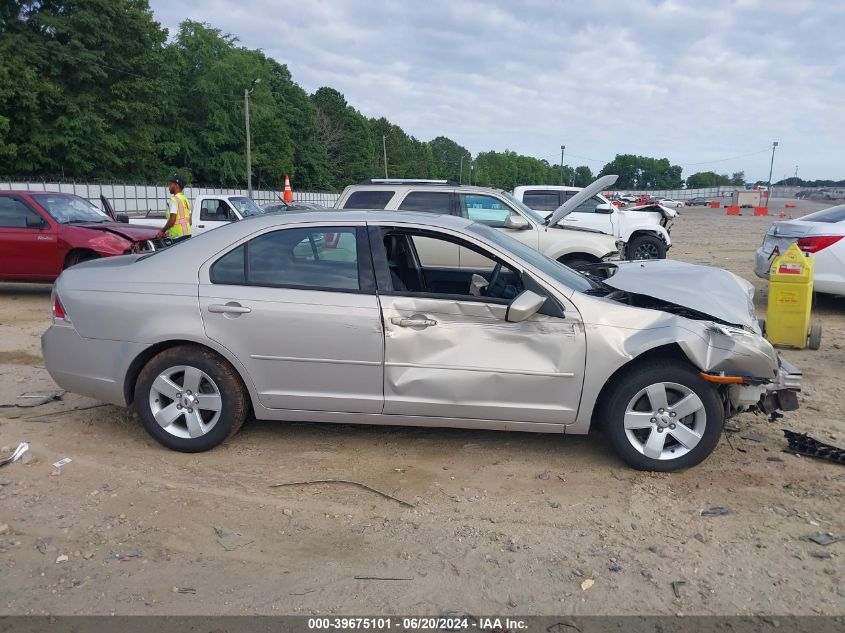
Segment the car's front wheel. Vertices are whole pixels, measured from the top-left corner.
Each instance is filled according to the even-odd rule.
[[[141,422],[150,435],[166,447],[183,452],[201,452],[215,447],[236,433],[244,422],[248,409],[246,394],[237,372],[226,361],[207,349],[190,346],[180,346],[165,350],[152,358],[138,375],[135,391],[136,405]]]
[[[639,235],[630,241],[626,250],[629,260],[636,260],[663,259],[666,257],[666,245],[661,238],[654,235]]]
[[[704,460],[717,446],[724,422],[723,406],[716,388],[689,365],[679,361],[666,361],[635,366],[618,377],[601,411],[602,426],[612,445],[623,460],[638,470],[673,471],[693,466]]]

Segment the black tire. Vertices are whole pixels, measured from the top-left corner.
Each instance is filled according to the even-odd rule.
[[[565,257],[560,258],[559,261],[569,267],[575,270],[584,270],[588,267],[596,262],[596,261],[580,257],[576,255],[577,256]]]
[[[663,259],[666,257],[666,245],[664,241],[658,237],[653,235],[639,235],[632,239],[628,244],[626,248],[626,255],[629,260]]]
[[[63,269],[67,269],[75,265],[88,261],[99,259],[100,256],[96,253],[91,251],[77,251],[69,254],[65,260]]]
[[[717,446],[724,424],[724,408],[718,392],[713,384],[703,379],[697,369],[682,361],[666,359],[632,366],[617,377],[600,409],[600,419],[603,431],[618,454],[628,465],[638,470],[670,472],[695,466],[705,459]],[[682,386],[697,395],[701,402],[705,416],[701,438],[692,449],[676,458],[660,459],[649,457],[638,450],[629,438],[625,426],[625,415],[629,404],[641,390],[659,383],[674,383]],[[666,442],[665,449],[670,452],[675,445],[681,453],[683,449],[668,429],[664,433]],[[654,429],[642,429],[632,432],[644,435],[658,432]],[[670,400],[669,405],[678,403]],[[695,424],[702,424],[698,418]]]
[[[809,332],[808,341],[808,345],[809,349],[814,350],[818,350],[821,344],[822,330],[821,324],[816,323],[811,325]]]
[[[161,444],[173,450],[190,453],[205,451],[215,447],[237,433],[246,419],[249,408],[246,390],[238,374],[228,362],[210,350],[197,346],[178,346],[166,350],[156,355],[144,366],[137,379],[135,389],[135,403],[140,420],[149,434]],[[178,437],[164,428],[157,422],[151,406],[151,393],[153,384],[159,375],[171,368],[181,366],[196,368],[210,378],[219,393],[221,404],[216,421],[206,433],[197,437]],[[180,421],[176,421],[174,428],[178,430]],[[206,387],[211,384],[204,380]]]

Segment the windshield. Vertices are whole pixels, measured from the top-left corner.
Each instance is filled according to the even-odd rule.
[[[514,206],[534,220],[534,221],[542,225],[545,221],[545,216],[530,208],[506,191],[501,191],[501,194]]]
[[[81,223],[101,223],[110,221],[109,217],[88,200],[72,194],[31,194],[42,208],[46,210],[53,219],[60,224]]]
[[[248,217],[260,215],[264,213],[260,207],[250,198],[245,196],[243,197],[230,197],[229,200],[231,204],[235,207],[242,217]]]
[[[581,292],[591,291],[601,286],[563,264],[544,255],[513,238],[501,231],[479,223],[473,223],[468,228],[472,231],[520,258],[556,281],[571,289]]]

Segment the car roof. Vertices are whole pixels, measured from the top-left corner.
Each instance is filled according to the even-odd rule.
[[[503,189],[473,185],[422,183],[395,183],[391,184],[387,183],[380,183],[378,184],[359,184],[351,185],[345,188],[344,193],[353,193],[357,191],[379,191],[383,190],[392,191],[416,190],[425,191],[453,191],[483,193],[504,193]]]
[[[319,210],[310,212],[306,215],[301,214],[293,215],[286,214],[253,216],[246,218],[240,222],[250,222],[249,227],[253,230],[292,223],[300,223],[304,221],[316,223],[328,222],[337,224],[345,221],[354,222],[360,222],[387,223],[401,221],[412,223],[428,224],[445,228],[462,229],[472,225],[473,221],[453,215],[429,213],[419,211],[342,209],[333,209],[325,211]]]
[[[521,185],[514,188],[514,192],[519,191],[531,190],[554,191],[579,191],[583,189],[580,187],[557,185]]]

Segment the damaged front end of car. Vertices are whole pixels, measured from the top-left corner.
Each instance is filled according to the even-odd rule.
[[[669,260],[611,263],[608,277],[599,281],[607,290],[604,297],[627,306],[664,313],[647,328],[629,336],[622,346],[634,357],[643,349],[653,347],[655,343],[675,344],[706,380],[716,385],[724,403],[726,418],[741,412],[756,411],[775,418],[779,411],[797,410],[802,376],[800,370],[781,358],[769,341],[764,338],[755,314],[753,302],[754,288],[749,282],[725,270]]]

